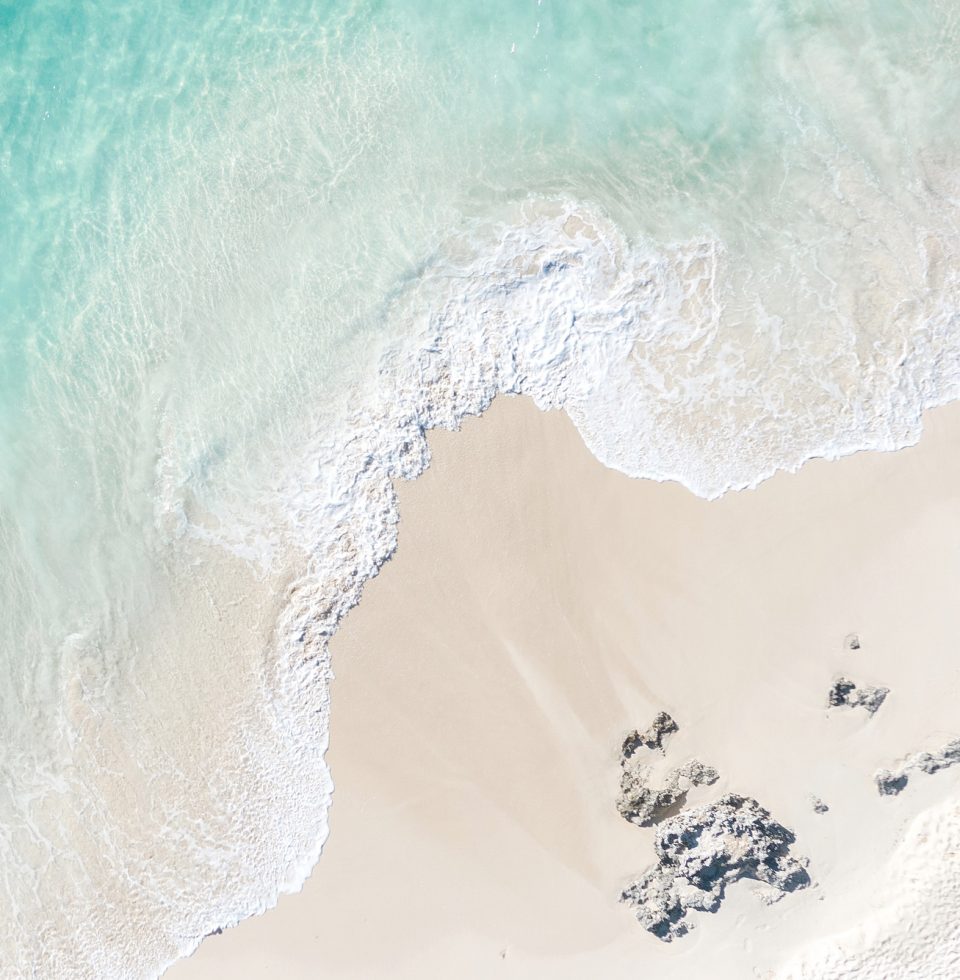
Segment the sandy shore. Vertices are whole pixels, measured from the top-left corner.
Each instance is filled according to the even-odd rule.
[[[896,798],[879,798],[873,773],[960,734],[960,602],[960,405],[931,412],[922,444],[906,451],[809,464],[797,475],[779,475],[758,489],[707,504],[677,486],[630,480],[594,461],[565,415],[540,413],[526,400],[500,399],[482,419],[466,422],[461,433],[433,433],[434,464],[420,480],[401,488],[401,546],[334,640],[330,765],[336,786],[328,847],[301,894],[283,897],[276,909],[206,941],[195,955],[168,971],[173,980],[277,977],[413,978],[764,977],[815,938],[853,928],[843,942],[862,945],[884,938],[873,917],[897,895],[925,888],[887,863],[919,813],[960,795],[960,768],[917,778]],[[652,860],[652,831],[626,823],[615,810],[621,738],[666,709],[681,726],[668,751],[678,763],[695,756],[720,770],[719,783],[693,791],[693,804],[732,791],[754,797],[797,834],[796,852],[809,858],[814,886],[765,906],[746,881],[731,888],[719,914],[693,914],[694,932],[669,946],[648,935],[616,897]],[[878,714],[825,707],[828,689],[838,675],[892,689]],[[811,793],[830,805],[827,814],[813,811]],[[846,648],[850,633],[860,636],[859,650]]]

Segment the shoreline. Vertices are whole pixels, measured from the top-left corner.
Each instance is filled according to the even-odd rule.
[[[631,480],[593,460],[568,418],[536,410],[526,399],[499,398],[482,418],[466,420],[460,433],[431,432],[432,465],[417,481],[400,484],[400,545],[331,642],[333,665],[330,764],[335,785],[328,844],[301,893],[281,897],[276,908],[210,940],[166,973],[175,979],[265,976],[282,966],[287,976],[492,976],[627,976],[645,968],[680,977],[707,961],[718,977],[774,968],[789,951],[855,921],[883,879],[860,869],[883,866],[915,815],[960,790],[960,770],[926,777],[894,800],[878,798],[873,773],[952,734],[951,696],[958,682],[947,655],[960,623],[947,601],[960,543],[960,520],[949,507],[960,469],[960,411],[956,404],[927,415],[921,445],[894,453],[864,453],[775,476],[757,489],[706,503],[677,485]],[[720,770],[719,783],[690,793],[691,805],[729,791],[748,793],[797,834],[797,851],[809,858],[814,887],[765,907],[746,882],[733,886],[717,915],[691,914],[692,934],[667,946],[647,934],[615,897],[652,859],[652,831],[631,826],[615,812],[619,741],[628,729],[647,725],[657,710],[669,710],[681,727],[671,748],[680,762],[694,755]],[[841,673],[891,688],[890,700],[872,718],[825,708],[829,684]],[[812,810],[811,794],[830,804],[826,815]],[[845,638],[856,631],[860,650],[844,649]]]

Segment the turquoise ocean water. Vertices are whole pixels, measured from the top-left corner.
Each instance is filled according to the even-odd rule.
[[[0,941],[3,976],[151,976],[213,929],[260,910],[300,883],[320,853],[331,786],[325,768],[328,636],[396,542],[392,477],[416,475],[428,461],[422,433],[482,409],[497,392],[524,392],[569,412],[598,458],[633,475],[679,480],[708,497],[813,457],[904,445],[918,436],[921,409],[956,397],[960,375],[960,9],[953,2],[786,0],[391,2],[131,3],[127,0],[0,2],[0,809],[0,918],[13,926]]]

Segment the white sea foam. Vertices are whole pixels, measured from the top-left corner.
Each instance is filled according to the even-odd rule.
[[[957,276],[933,282],[929,237],[901,265],[896,282],[876,284],[866,314],[885,313],[876,322],[843,313],[848,297],[842,292],[820,319],[797,326],[764,309],[771,296],[735,280],[722,242],[706,239],[665,247],[629,242],[603,213],[569,200],[533,198],[516,205],[511,215],[477,224],[452,240],[385,310],[385,318],[404,324],[380,352],[375,375],[353,390],[341,425],[308,450],[309,472],[298,471],[275,487],[275,506],[284,512],[294,538],[312,554],[308,579],[318,584],[333,575],[323,610],[310,609],[309,616],[328,636],[356,596],[343,580],[361,585],[393,550],[397,511],[391,480],[416,477],[429,462],[425,434],[434,427],[456,428],[465,416],[481,413],[498,394],[528,394],[542,409],[566,409],[598,459],[634,477],[679,481],[703,498],[753,486],[779,469],[793,470],[812,457],[836,457],[859,450],[900,448],[919,438],[922,410],[955,398],[960,388],[960,290]],[[738,336],[728,311],[749,305],[754,319],[747,336]]]

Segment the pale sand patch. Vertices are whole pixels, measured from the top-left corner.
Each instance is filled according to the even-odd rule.
[[[900,797],[880,799],[872,779],[876,770],[960,734],[960,602],[960,405],[930,413],[918,448],[809,464],[797,475],[779,475],[755,490],[704,503],[679,487],[629,479],[596,463],[564,414],[539,412],[526,400],[500,398],[483,419],[466,421],[461,433],[432,433],[434,461],[424,477],[400,488],[400,546],[335,639],[330,761],[336,788],[326,851],[301,894],[282,898],[277,908],[209,940],[167,974],[175,980],[218,977],[509,978],[761,977],[806,941],[850,926],[875,908],[888,857],[916,813],[960,791],[960,768],[914,779]],[[797,835],[796,853],[807,856],[816,886],[766,907],[746,882],[732,887],[718,915],[691,914],[694,932],[669,946],[648,935],[617,900],[620,889],[651,862],[652,832],[629,825],[615,812],[619,744],[626,730],[645,725],[663,708],[681,725],[668,751],[677,764],[695,756],[720,770],[720,782],[691,793],[694,804],[731,790],[755,797]],[[879,713],[825,708],[828,687],[838,675],[892,689]],[[826,801],[829,813],[814,813],[810,793]],[[844,638],[860,635],[860,650],[845,649]]]

